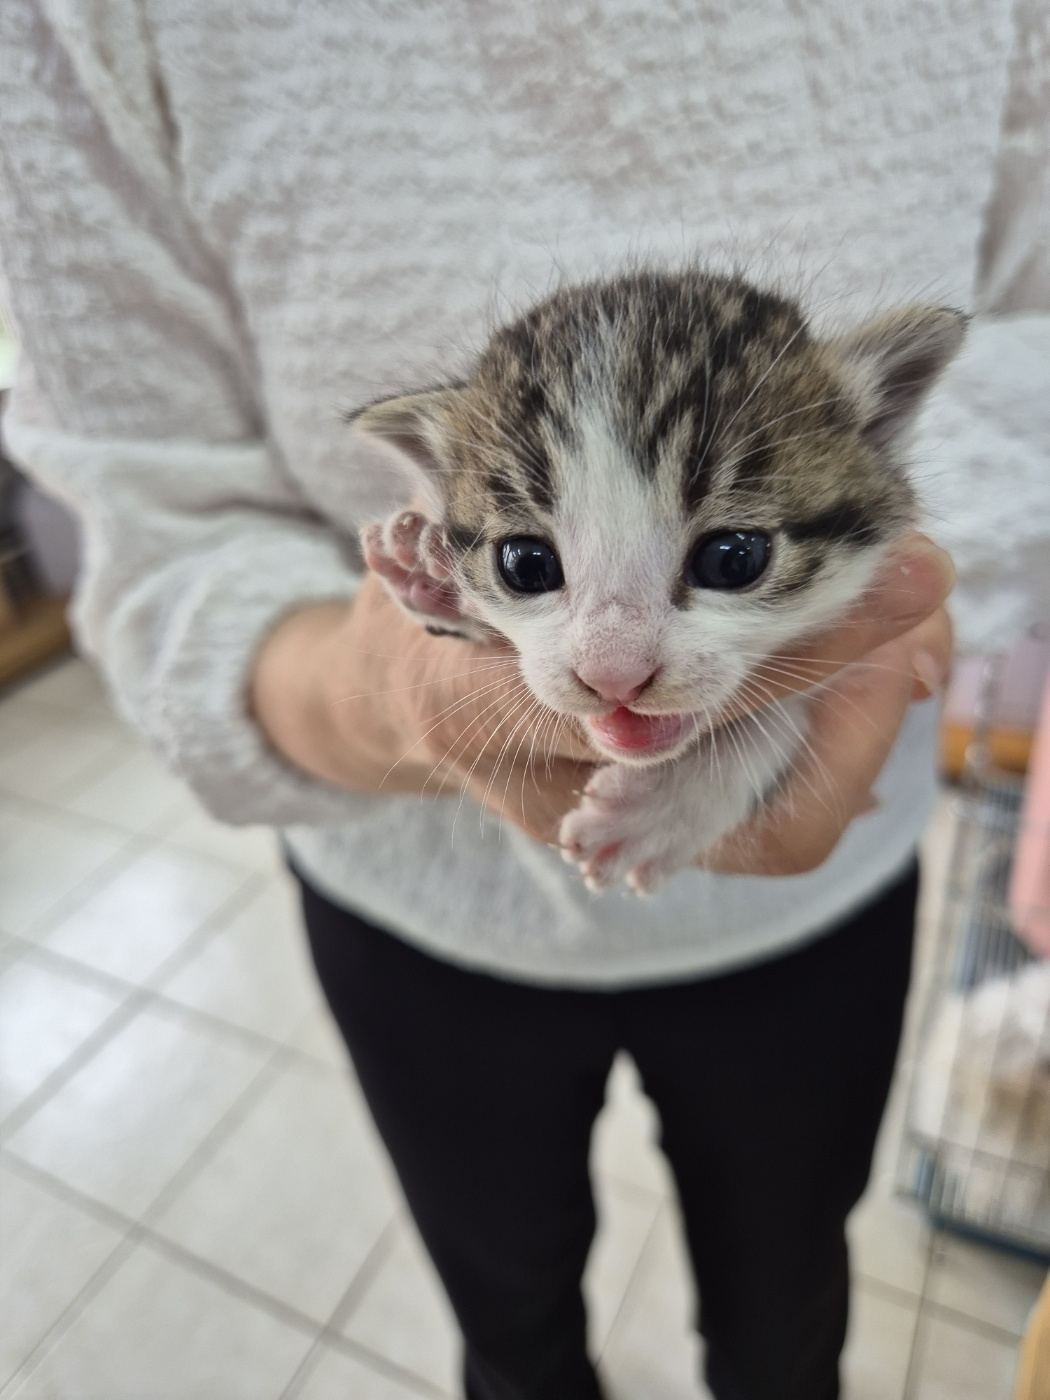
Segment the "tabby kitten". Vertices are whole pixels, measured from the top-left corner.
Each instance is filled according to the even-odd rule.
[[[517,648],[523,677],[539,702],[578,721],[604,761],[560,829],[561,847],[595,889],[625,880],[638,892],[651,891],[745,819],[782,779],[804,739],[810,697],[798,696],[712,731],[761,661],[840,617],[869,584],[889,546],[913,520],[914,498],[901,443],[928,389],[961,345],[966,317],[953,309],[914,305],[890,312],[837,339],[816,339],[796,302],[735,277],[688,270],[637,272],[561,289],[494,334],[465,381],[375,403],[352,416],[356,430],[396,453],[421,504],[363,532],[366,559],[404,606],[427,626],[479,638],[498,632]]]

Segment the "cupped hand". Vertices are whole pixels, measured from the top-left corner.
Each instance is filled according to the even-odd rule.
[[[294,765],[333,785],[376,794],[416,793],[456,797],[465,792],[532,835],[551,840],[561,816],[572,807],[593,766],[594,756],[573,722],[541,707],[524,685],[513,649],[503,645],[486,646],[428,633],[402,611],[375,575],[368,573],[353,603],[316,603],[287,616],[264,641],[257,658],[251,685],[250,708],[275,749]]]
[[[753,707],[753,700],[761,695],[763,704],[823,682],[848,665],[869,657],[885,644],[901,641],[941,608],[955,583],[955,571],[950,556],[926,536],[914,531],[899,541],[870,588],[838,623],[798,645],[793,645],[758,665],[751,674],[747,697],[728,709],[726,719]],[[909,645],[907,662],[915,679],[914,698],[921,699],[941,687],[951,655],[944,656],[942,627],[937,627],[933,652],[927,655],[923,646],[927,634],[916,635]],[[892,659],[901,663],[905,658],[898,650]]]
[[[334,784],[372,793],[470,794],[484,807],[542,841],[553,842],[561,817],[574,806],[597,757],[574,722],[541,706],[524,685],[513,649],[429,635],[401,611],[376,577],[367,574],[355,603],[315,604],[285,618],[261,647],[252,682],[252,710],[276,749],[297,766]],[[764,703],[819,684],[809,749],[776,799],[705,858],[706,867],[730,872],[783,874],[812,868],[828,855],[851,820],[863,809],[912,699],[932,694],[947,671],[951,629],[942,605],[955,579],[949,556],[922,535],[912,535],[896,550],[876,582],[841,623],[761,664],[752,674],[748,703]]]
[[[913,701],[930,697],[945,677],[951,659],[952,628],[943,605],[922,622],[834,674],[817,690],[810,708],[808,742],[778,793],[755,814],[697,861],[704,868],[731,874],[795,875],[815,869],[829,857],[852,821],[877,805],[871,792]]]

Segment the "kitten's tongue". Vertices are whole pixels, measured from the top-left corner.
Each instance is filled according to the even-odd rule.
[[[588,722],[599,738],[608,747],[637,753],[658,751],[678,744],[693,728],[693,717],[687,714],[667,715],[649,715],[636,713],[622,706],[607,715],[597,718],[590,718]]]

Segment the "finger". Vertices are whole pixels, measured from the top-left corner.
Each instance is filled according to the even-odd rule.
[[[926,537],[916,533],[909,536],[886,562],[875,581],[842,621],[801,644],[792,646],[757,666],[751,676],[750,694],[773,700],[822,682],[846,666],[914,628],[943,605],[955,581],[955,572],[950,556]],[[727,711],[728,717],[755,707],[742,699]]]
[[[702,862],[706,867],[728,873],[799,874],[816,868],[830,855],[853,818],[871,809],[871,791],[893,746],[910,703],[914,682],[907,642],[895,640],[875,654],[877,669],[849,668],[816,695],[811,708],[807,747],[776,797],[757,816],[730,835]]]
[[[548,761],[555,758],[593,762],[595,755],[574,718],[558,714],[539,702],[523,680],[517,652],[507,642],[479,643],[428,636],[419,645],[426,650],[427,682],[415,695],[420,730],[431,733],[432,747],[447,748],[458,740],[462,744],[461,757],[477,758],[492,745],[500,746],[513,728],[524,753],[535,746]]]
[[[556,761],[552,764],[524,763],[502,764],[483,772],[476,768],[468,780],[467,789],[476,800],[500,821],[517,827],[536,840],[555,846],[561,818],[578,804],[581,793],[593,771],[593,764]]]
[[[942,607],[902,639],[909,646],[912,671],[915,678],[912,693],[912,700],[923,700],[931,697],[942,689],[947,679],[953,653],[953,630],[951,620],[946,608]]]
[[[918,701],[928,699],[941,690],[946,680],[950,666],[953,646],[953,628],[947,609],[942,606],[916,626],[848,665],[860,684],[864,684],[866,672],[870,682],[875,672],[892,670],[911,679],[911,700]]]

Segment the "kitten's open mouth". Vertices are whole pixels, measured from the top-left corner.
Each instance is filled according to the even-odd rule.
[[[695,720],[691,714],[640,714],[622,706],[607,715],[588,718],[588,723],[602,748],[639,755],[660,752],[675,747],[695,731]]]

